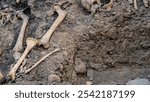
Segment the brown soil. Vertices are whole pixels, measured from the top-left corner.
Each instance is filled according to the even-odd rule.
[[[128,4],[127,0],[115,0],[113,5],[113,9],[109,12],[105,11],[98,12],[92,17],[81,5],[79,0],[69,0],[70,4],[63,6],[68,13],[65,19],[56,30],[53,35],[50,41],[50,48],[46,50],[41,47],[36,47],[31,51],[27,57],[27,62],[24,67],[28,68],[31,66],[43,56],[56,48],[60,48],[63,50],[49,57],[32,71],[28,74],[20,74],[18,70],[17,79],[13,83],[9,80],[4,84],[84,84],[89,80],[93,82],[93,84],[124,84],[130,80],[137,78],[145,78],[150,79],[150,12],[150,8],[145,8],[140,0],[138,2],[138,10],[135,10],[133,6]],[[51,8],[53,4],[61,0],[36,0],[33,7],[26,10],[26,14],[30,17],[29,23],[27,27],[25,35],[25,39],[29,37],[40,38],[45,34],[56,18],[57,13],[50,17],[45,16],[47,11]],[[20,18],[16,23],[7,22],[5,26],[0,26],[0,69],[6,77],[10,69],[11,64],[15,63],[14,61],[12,49],[13,48],[19,33],[21,27],[22,21]],[[16,4],[14,0],[0,0],[0,7],[7,4],[12,5],[16,10],[20,10],[28,6],[27,1],[29,0],[22,0],[20,4]],[[47,78],[52,74],[56,74],[60,77],[60,81],[53,82]],[[27,46],[24,39],[24,48]],[[79,71],[76,71],[76,66]]]

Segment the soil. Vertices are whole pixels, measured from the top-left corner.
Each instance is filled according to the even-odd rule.
[[[18,70],[14,83],[7,79],[7,81],[3,84],[19,85],[17,84],[25,85],[38,84],[42,85],[49,84],[58,84],[62,85],[75,84],[85,84],[90,81],[95,85],[104,84],[121,84],[121,85],[125,84],[130,80],[137,78],[146,78],[150,80],[150,13],[150,7],[145,8],[142,2],[138,0],[138,10],[135,10],[133,6],[129,4],[128,0],[114,0],[113,7],[112,11],[104,11],[96,12],[94,16],[91,16],[82,6],[79,0],[69,0],[69,4],[64,5],[63,7],[67,12],[67,16],[53,34],[50,40],[50,47],[47,49],[42,48],[41,46],[37,46],[29,53],[27,57],[27,61],[24,68],[29,68],[43,56],[56,48],[61,48],[62,50],[50,56],[41,63],[33,70],[28,74],[20,73],[20,70]],[[57,13],[50,17],[46,16],[46,12],[49,11],[53,4],[62,0],[30,0],[35,1],[24,13],[28,15],[30,19],[25,33],[24,44],[24,49],[26,48],[26,44],[25,39],[28,37],[33,37],[38,39],[42,37],[47,31],[53,23],[57,17]],[[21,28],[22,20],[21,18],[14,23],[8,22],[3,26],[0,26],[0,71],[4,74],[6,78],[12,64],[15,64],[16,62],[13,57],[13,51],[12,51]],[[16,10],[21,10],[28,6],[28,0],[23,0],[18,4],[13,0],[0,0],[0,10],[5,5],[11,6]],[[49,78],[52,76],[54,78]]]

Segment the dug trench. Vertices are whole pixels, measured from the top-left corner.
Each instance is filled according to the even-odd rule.
[[[54,55],[50,56],[41,63],[34,69],[30,73],[26,74],[17,72],[16,78],[15,82],[7,81],[3,84],[12,84],[16,85],[21,84],[25,85],[34,84],[34,85],[41,84],[58,84],[62,85],[75,84],[86,84],[87,81],[97,85],[102,84],[126,84],[130,80],[138,78],[146,78],[150,80],[150,12],[150,7],[146,9],[140,1],[138,5],[138,10],[135,10],[133,6],[129,4],[127,0],[114,0],[112,11],[102,11],[98,12],[92,17],[89,12],[84,9],[78,0],[69,0],[70,4],[64,5],[64,9],[67,11],[67,15],[64,20],[54,32],[50,40],[50,45],[49,49],[44,49],[41,47],[37,46],[29,53],[27,57],[27,61],[23,68],[28,69],[42,57],[51,51],[56,48],[61,48],[62,50]],[[55,14],[50,17],[45,16],[47,11],[52,7],[53,3],[57,3],[59,0],[36,0],[31,8],[27,9],[25,13],[29,16],[29,22],[26,29],[24,41],[24,50],[26,46],[25,38],[29,37],[33,37],[38,39],[42,37],[47,31],[53,23],[57,16],[57,14]],[[18,20],[18,21],[14,23],[8,22],[3,26],[0,27],[0,69],[4,75],[6,77],[10,69],[10,66],[15,63],[13,56],[12,48],[13,48],[21,28],[22,20]],[[15,1],[7,0],[0,0],[1,7],[3,5],[12,5],[16,10],[23,9],[28,6],[27,1],[29,0],[23,0],[18,4],[15,3]]]

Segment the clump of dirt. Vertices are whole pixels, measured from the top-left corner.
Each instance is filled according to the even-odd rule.
[[[127,0],[115,0],[113,4],[113,9],[110,11],[104,11],[98,12],[92,17],[82,6],[79,0],[69,0],[69,5],[64,5],[64,9],[67,11],[67,15],[65,19],[56,30],[53,35],[50,41],[50,48],[46,50],[41,47],[36,47],[31,51],[27,57],[27,64],[23,67],[29,68],[43,56],[49,52],[56,48],[60,48],[63,50],[49,57],[32,71],[28,74],[23,74],[18,72],[17,77],[14,83],[8,81],[4,84],[66,84],[86,84],[87,80],[95,84],[124,84],[128,81],[137,78],[145,78],[150,79],[150,18],[149,20],[150,14],[149,12],[150,8],[145,8],[142,3],[143,2],[138,2],[138,10],[135,10],[133,6],[129,4]],[[41,38],[46,32],[50,27],[56,18],[58,14],[55,14],[50,17],[46,17],[46,12],[51,8],[53,4],[59,2],[59,0],[32,0],[35,2],[24,12],[30,17],[29,22],[27,27],[25,35],[25,39],[28,37]],[[5,25],[0,27],[0,51],[2,51],[0,54],[0,68],[3,73],[7,74],[10,69],[11,64],[15,63],[12,54],[13,54],[12,49],[15,43],[19,33],[21,26],[22,22],[23,21],[19,20],[15,23],[11,23],[9,22]],[[1,0],[0,2],[1,6],[6,5],[12,6],[16,10],[23,9],[29,5],[27,0],[23,0],[18,4],[11,0]],[[53,79],[48,77],[55,74],[55,80],[54,82],[49,79]],[[25,41],[24,43],[24,49],[26,46]]]

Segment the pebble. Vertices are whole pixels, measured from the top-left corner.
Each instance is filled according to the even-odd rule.
[[[90,81],[86,81],[86,85],[91,85],[94,84]]]
[[[16,59],[14,60],[18,60],[21,56],[21,53],[19,52],[14,52],[13,57]]]
[[[92,69],[88,69],[87,72],[87,77],[90,79],[88,80],[93,80],[94,78],[94,73]]]
[[[147,79],[136,79],[132,80],[126,83],[128,84],[125,85],[150,85],[150,81]]]
[[[86,72],[86,65],[80,58],[76,58],[75,61],[75,69],[76,73],[81,74],[85,74]]]
[[[48,76],[48,81],[51,82],[59,83],[61,80],[59,76],[55,74],[52,74]]]

